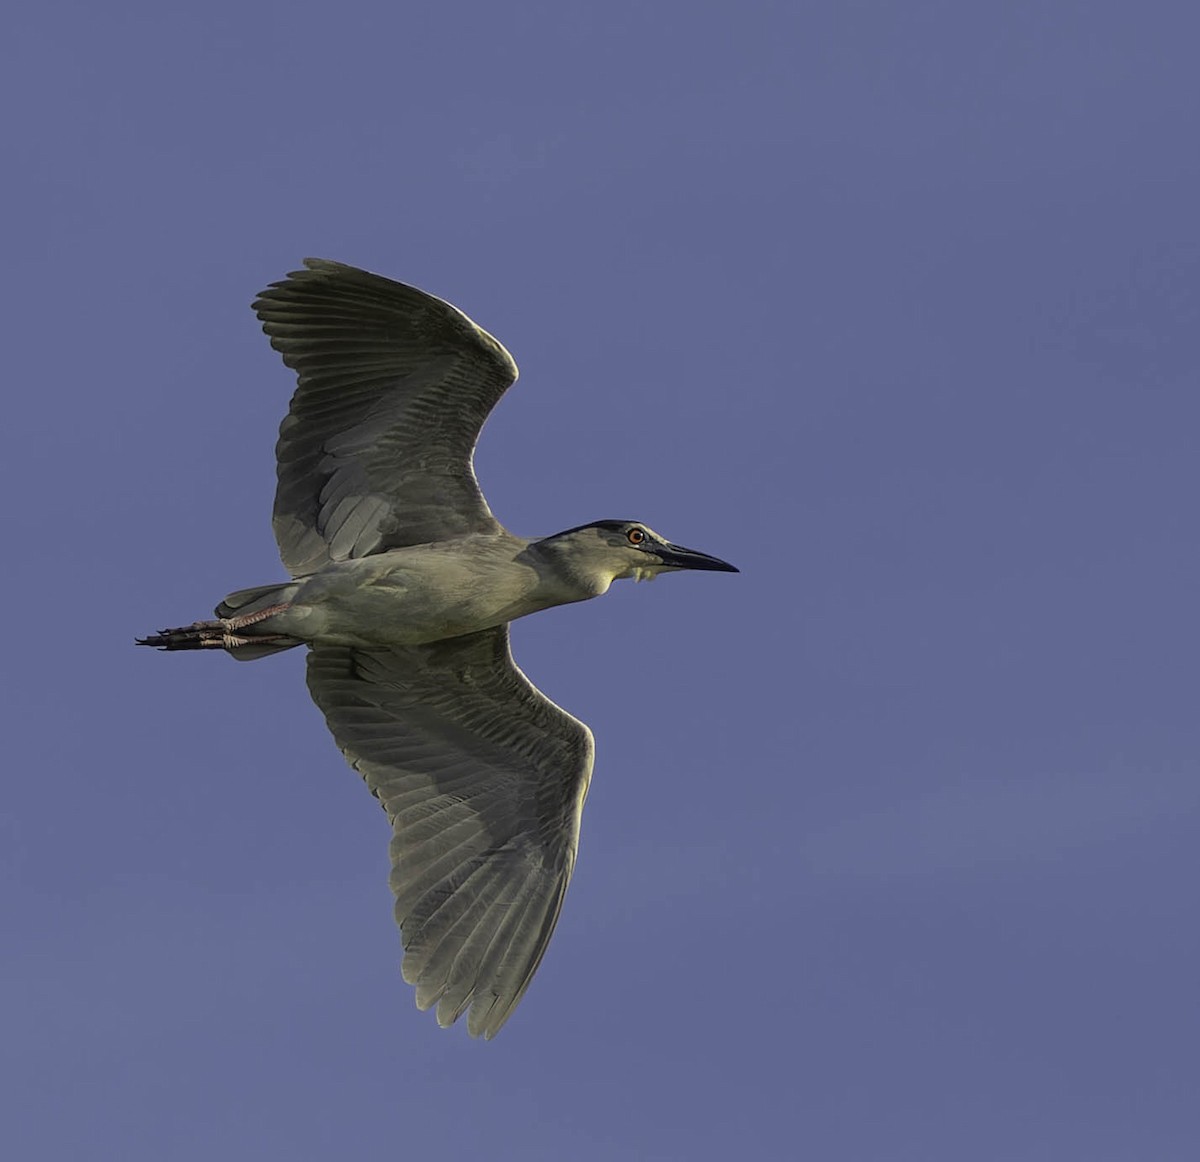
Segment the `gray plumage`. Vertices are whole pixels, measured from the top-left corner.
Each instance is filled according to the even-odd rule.
[[[438,1022],[447,1026],[467,1010],[470,1034],[493,1037],[519,1002],[547,947],[572,872],[594,753],[591,731],[535,689],[510,654],[508,623],[527,613],[600,595],[619,577],[642,578],[681,568],[737,571],[723,561],[672,544],[638,521],[600,521],[535,541],[512,535],[493,518],[473,473],[472,452],[485,417],[518,374],[512,358],[499,343],[451,305],[413,288],[342,264],[312,259],[256,298],[253,309],[299,383],[279,435],[274,531],[290,581],[235,591],[216,608],[217,618],[139,640],[166,650],[219,648],[244,661],[303,645],[308,646],[308,686],[342,752],[386,810],[393,829],[391,883],[405,951],[402,970],[422,1009],[436,1005]]]

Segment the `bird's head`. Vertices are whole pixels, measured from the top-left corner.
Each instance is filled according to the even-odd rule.
[[[591,579],[598,594],[606,589],[613,579],[651,580],[661,573],[682,570],[738,572],[736,567],[715,557],[670,542],[641,522],[626,520],[603,520],[568,530],[537,542],[537,548],[552,555],[561,568],[582,579]]]

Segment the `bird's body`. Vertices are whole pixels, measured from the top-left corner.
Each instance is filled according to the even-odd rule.
[[[307,642],[318,641],[347,646],[416,645],[490,629],[553,606],[578,602],[604,593],[614,578],[601,570],[573,571],[557,568],[555,555],[539,549],[538,544],[501,530],[493,534],[469,534],[446,541],[391,550],[378,555],[331,563],[316,573],[285,587],[292,592],[284,609],[259,624],[259,633],[279,634]]]
[[[333,563],[304,580],[285,610],[270,620],[269,629],[303,640],[350,646],[417,645],[499,626],[552,604],[532,563],[521,560],[527,544],[509,535],[470,534],[452,541],[392,550],[380,555]]]
[[[601,595],[617,577],[647,577],[673,569],[737,570],[715,558],[673,545],[637,521],[601,521],[534,541],[515,536],[492,517],[475,480],[470,460],[480,426],[517,371],[505,348],[447,303],[404,285],[337,263],[307,259],[306,268],[263,292],[254,305],[272,342],[300,380],[280,433],[274,531],[292,580],[233,592],[217,608],[218,619],[153,634],[141,642],[169,650],[219,648],[244,661],[307,645],[309,687],[349,763],[361,773],[393,823],[392,883],[406,954],[402,968],[423,1009],[437,1003],[439,1022],[449,1024],[468,1008],[471,1034],[494,1035],[519,1001],[547,945],[574,865],[580,815],[594,760],[591,731],[536,690],[511,660],[507,624],[527,614]]]

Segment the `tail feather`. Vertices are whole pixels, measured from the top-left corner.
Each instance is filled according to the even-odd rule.
[[[284,604],[293,599],[300,586],[293,581],[253,587],[235,591],[226,596],[214,611],[218,618],[230,618],[249,615],[269,606]]]
[[[294,648],[302,643],[294,638],[285,641],[273,643],[263,642],[256,642],[236,647],[229,651],[231,657],[238,661],[252,661]]]

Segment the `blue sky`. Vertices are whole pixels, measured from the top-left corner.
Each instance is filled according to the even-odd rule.
[[[25,5],[9,20],[0,71],[7,162],[3,296],[7,394],[5,625],[7,792],[0,807],[0,1145],[28,1160],[390,1157],[608,1159],[1191,1160],[1200,1141],[1196,905],[1200,831],[1196,519],[1200,282],[1197,15],[1186,3],[306,3]],[[740,565],[741,576],[681,575],[526,620],[513,634],[518,661],[542,689],[593,726],[599,749],[576,875],[554,942],[524,1003],[494,1043],[439,1030],[399,979],[383,817],[326,735],[294,653],[252,664],[133,650],[134,635],[204,616],[227,591],[282,576],[269,530],[274,435],[292,385],[247,308],[252,295],[311,253],[363,265],[448,297],[507,344],[523,373],[488,425],[476,463],[494,511],[516,532],[538,536],[594,519],[627,516]]]

